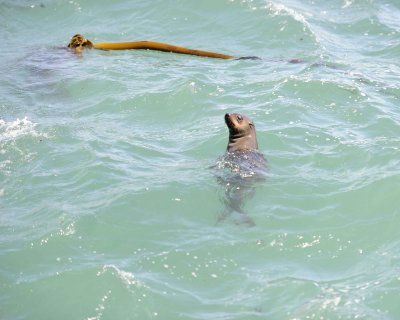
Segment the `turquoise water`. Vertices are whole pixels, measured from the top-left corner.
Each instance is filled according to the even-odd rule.
[[[400,7],[397,0],[304,1],[300,0],[114,1],[26,1],[5,0],[0,3],[0,194],[0,319],[366,319],[400,319],[400,207],[399,190]],[[239,225],[233,216],[217,224],[219,214],[224,210],[224,191],[211,168],[225,151],[228,135],[223,117],[226,112],[241,112],[251,117],[256,124],[260,149],[268,161],[267,179],[255,186],[255,194],[243,204],[255,226]],[[87,51],[78,57],[64,48],[73,34],[81,33],[94,42],[151,40],[241,56],[258,56],[262,60],[221,60],[149,51]],[[287,62],[299,58],[300,63]]]

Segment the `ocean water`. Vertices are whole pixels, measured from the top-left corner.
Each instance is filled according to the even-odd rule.
[[[396,0],[206,0],[202,1],[4,0],[0,2],[0,314],[0,319],[79,319],[83,320],[132,319],[400,319],[400,157],[400,3]],[[259,146],[268,161],[267,178],[253,186],[255,191],[245,199],[244,207],[255,226],[239,223],[235,216],[217,219],[224,209],[224,187],[216,180],[214,163],[225,152],[228,136],[223,114],[236,111],[250,116],[256,124]],[[77,56],[65,48],[71,36],[79,32],[94,42],[151,40],[238,56],[258,56],[259,60],[222,60],[151,51],[86,51]]]

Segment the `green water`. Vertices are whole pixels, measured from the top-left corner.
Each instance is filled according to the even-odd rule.
[[[0,2],[0,190],[0,319],[247,319],[400,319],[400,208],[399,191],[400,73],[400,6],[396,0],[356,1],[245,0],[169,1],[4,1]],[[253,227],[237,223],[235,215],[217,223],[224,206],[224,188],[216,181],[213,165],[225,151],[229,135],[223,117],[226,112],[241,112],[252,118],[257,128],[259,146],[269,163],[266,180],[256,185],[254,196],[247,199],[243,207],[255,223]],[[259,56],[261,60],[220,60],[149,51],[87,51],[78,57],[64,48],[73,34],[81,33],[94,42],[152,40],[240,56]]]

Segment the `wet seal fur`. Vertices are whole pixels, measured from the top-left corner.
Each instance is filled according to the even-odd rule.
[[[217,162],[217,169],[224,169],[222,173],[217,175],[217,180],[225,189],[224,195],[222,199],[225,205],[224,211],[219,217],[218,222],[224,220],[229,216],[236,212],[239,218],[235,223],[244,223],[250,225],[255,225],[250,216],[243,210],[244,203],[254,195],[256,182],[263,181],[267,168],[267,162],[264,156],[258,149],[258,145],[255,126],[252,120],[244,115],[236,113],[227,113],[225,116],[225,122],[229,130],[229,138],[226,153]]]
[[[225,116],[225,122],[229,130],[229,138],[226,153],[224,156],[225,159],[232,161],[237,164],[237,170],[241,172],[242,175],[253,175],[257,172],[265,172],[267,165],[267,163],[262,153],[259,152],[255,126],[252,120],[245,115],[235,113],[227,114]]]
[[[258,145],[256,137],[256,132],[254,124],[247,116],[236,113],[231,114],[227,113],[225,116],[225,122],[229,130],[229,142],[227,148],[227,152],[232,152],[250,150],[258,150]]]

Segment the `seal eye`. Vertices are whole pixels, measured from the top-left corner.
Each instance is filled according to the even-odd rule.
[[[237,115],[236,118],[238,122],[241,122],[243,119],[244,118],[240,115]]]

